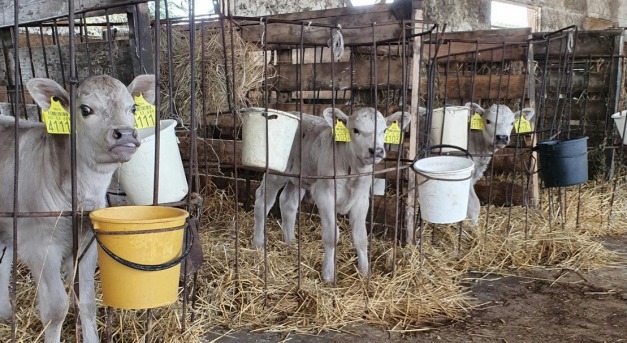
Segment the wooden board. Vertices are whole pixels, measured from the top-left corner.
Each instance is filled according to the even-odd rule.
[[[451,76],[447,79],[440,75],[439,90],[441,98],[452,99],[458,98],[469,99],[519,99],[524,96],[528,96],[527,85],[527,75],[478,75],[474,76]],[[472,87],[474,83],[474,90]]]
[[[351,70],[351,63],[347,62],[330,63],[308,64],[304,65],[288,64],[282,64],[277,66],[278,76],[268,81],[279,91],[316,90],[334,90],[361,89],[370,89],[373,82],[370,78],[370,66],[368,61],[365,61],[366,65],[362,63],[355,69]],[[389,87],[393,89],[400,89],[402,85],[402,61],[398,59],[387,61],[379,61],[376,65],[376,83],[381,89]]]
[[[427,42],[423,49],[423,57],[428,58],[438,57],[438,62],[446,63],[447,61],[462,62],[472,62],[476,60],[478,62],[509,60],[526,60],[527,56],[527,41],[530,37],[531,32],[529,28],[521,29],[483,30],[446,33],[441,36],[443,44],[439,47],[437,55],[435,53],[435,45],[431,42]]]
[[[623,30],[606,30],[602,31],[580,31],[577,35],[576,45],[574,50],[575,56],[586,59],[591,55],[600,55],[609,56],[614,53],[615,37],[622,35]],[[566,50],[567,44],[567,38],[556,38],[550,41],[540,41],[534,45],[534,59],[540,62],[544,60],[548,50],[550,60],[562,58]],[[546,33],[533,33],[535,39],[541,39]]]
[[[401,38],[400,20],[395,16],[392,5],[385,5],[352,7],[278,15],[267,17],[269,23],[265,29],[259,24],[242,26],[242,38],[252,42],[260,42],[265,30],[266,34],[265,39],[268,44],[301,45],[301,29],[304,45],[326,45],[331,35],[331,29],[326,27],[306,26],[309,22],[319,24],[330,25],[334,27],[341,25],[344,45],[359,44],[370,44],[374,41]],[[272,20],[293,21],[295,23],[272,23]]]

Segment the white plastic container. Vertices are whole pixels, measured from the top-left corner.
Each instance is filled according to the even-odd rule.
[[[118,172],[120,185],[128,197],[128,205],[149,205],[153,203],[154,166],[155,148],[155,128],[151,127],[138,130],[141,145],[131,159],[119,167]],[[176,121],[169,119],[160,121],[159,187],[158,204],[181,201],[188,193],[188,185],[175,133]]]
[[[623,110],[625,111],[615,113],[610,117],[615,120],[614,121],[620,135],[623,141],[622,145],[627,145],[627,136],[624,131],[627,131],[625,125],[625,119],[627,115],[627,110]]]
[[[412,166],[413,170],[417,173],[418,191],[421,218],[431,223],[440,224],[456,223],[466,218],[471,174],[474,168],[474,162],[469,158],[454,156],[435,156],[417,160]]]
[[[434,109],[431,123],[430,136],[430,145],[434,145],[445,144],[457,146],[463,149],[467,149],[468,133],[468,129],[469,107],[465,106],[446,106],[448,107]],[[434,153],[442,150],[442,152],[457,151],[457,149],[449,148],[433,149]]]
[[[253,108],[252,107],[241,110],[242,128],[242,165],[262,169],[266,169],[266,132],[268,132],[268,167],[269,169],[281,172],[285,171],[298,126],[300,120],[298,116],[285,112],[273,109]]]

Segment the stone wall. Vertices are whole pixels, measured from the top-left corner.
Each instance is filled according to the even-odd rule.
[[[509,2],[527,5],[535,5],[541,7],[541,16],[540,31],[551,31],[572,25],[577,25],[581,27],[586,16],[618,22],[620,26],[627,26],[627,1],[623,0],[519,0]],[[464,1],[454,0],[424,0],[425,17],[434,21],[447,24],[447,31],[457,31],[486,29],[490,27],[490,0],[468,0]]]

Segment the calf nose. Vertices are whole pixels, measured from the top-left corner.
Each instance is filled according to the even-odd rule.
[[[497,142],[498,141],[507,143],[509,140],[509,136],[505,135],[496,135]]]
[[[369,148],[369,152],[372,157],[378,157],[383,158],[385,152],[383,148],[379,147],[378,147],[375,149]]]
[[[112,137],[117,140],[121,139],[124,136],[130,136],[133,138],[137,138],[138,134],[137,135],[137,130],[133,128],[117,128],[112,130]]]

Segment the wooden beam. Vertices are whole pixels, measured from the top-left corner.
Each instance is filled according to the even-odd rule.
[[[299,90],[299,71],[301,72],[300,79],[302,82],[302,90],[347,90],[351,89],[355,90],[372,88],[372,82],[370,78],[369,64],[363,65],[363,63],[370,63],[365,60],[362,64],[356,65],[356,69],[351,70],[351,63],[347,62],[343,62],[333,63],[334,71],[331,63],[308,64],[300,66],[295,64],[283,64],[277,67],[278,76],[268,81],[279,91],[295,91]],[[376,82],[379,88],[388,86],[393,89],[400,89],[402,86],[402,61],[399,59],[390,60],[389,67],[387,61],[381,61],[376,64]],[[332,89],[332,76],[334,80]]]
[[[154,74],[155,63],[154,58],[155,53],[152,43],[152,31],[150,23],[150,15],[147,3],[143,3],[133,7],[133,11],[128,13],[129,33],[132,44],[129,46],[132,50],[130,55],[132,59],[134,72],[135,75],[148,74]],[[164,51],[168,47],[161,46]]]
[[[576,57],[587,59],[590,55],[596,56],[601,55],[611,56],[614,53],[615,37],[622,35],[623,30],[617,30],[593,31],[579,31],[577,34],[577,39],[574,53]],[[544,61],[548,50],[549,60],[563,58],[564,53],[567,46],[567,37],[562,38],[556,38],[550,41],[544,42],[536,42],[534,49],[534,59],[538,61]],[[546,33],[533,33],[534,38],[541,39]]]
[[[267,44],[300,45],[301,41],[301,21],[305,25],[303,32],[303,41],[305,45],[313,45],[326,46],[331,34],[331,29],[326,27],[307,26],[309,22],[317,24],[330,25],[334,27],[341,25],[344,45],[361,44],[372,44],[374,36],[374,41],[393,39],[398,39],[401,35],[400,21],[395,16],[391,5],[372,6],[345,8],[278,15],[269,17],[266,30],[260,24],[242,25],[242,37],[246,40],[253,42],[260,42],[264,31],[268,32],[265,37]],[[295,21],[295,23],[273,23],[272,19],[286,21]]]

